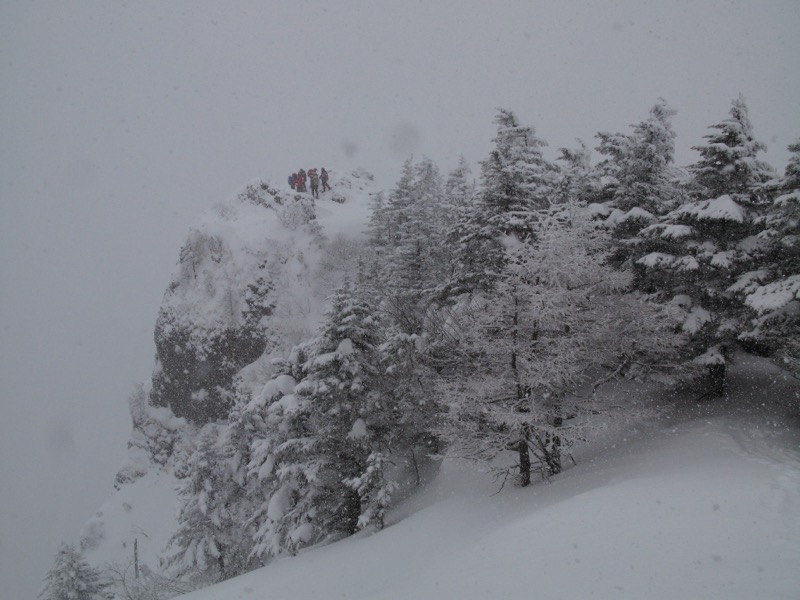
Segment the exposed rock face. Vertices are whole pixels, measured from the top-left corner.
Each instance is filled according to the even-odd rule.
[[[372,185],[371,179],[359,173],[337,177],[333,190],[315,202],[313,198],[264,181],[254,181],[233,199],[216,207],[190,232],[181,252],[177,271],[165,294],[155,328],[156,364],[148,404],[158,407],[169,407],[176,416],[198,425],[225,418],[243,385],[242,369],[263,358],[259,376],[262,383],[269,374],[268,358],[274,353],[283,352],[308,334],[313,327],[313,319],[329,290],[321,290],[314,270],[328,243],[326,235],[340,232],[323,230],[317,218],[320,211],[324,214],[350,210],[337,207],[354,200],[363,205],[370,194],[365,188]],[[359,212],[366,215],[365,206]]]
[[[263,238],[248,237],[248,226],[276,219],[289,230],[300,230],[297,235],[314,240],[314,204],[304,195],[286,195],[266,182],[257,182],[250,185],[232,202],[216,207],[217,220],[208,220],[191,231],[180,255],[179,269],[167,291],[155,327],[157,361],[149,402],[155,406],[169,406],[174,414],[198,425],[225,418],[234,400],[235,377],[242,368],[255,361],[266,351],[276,336],[269,328],[269,319],[277,308],[276,279],[280,279],[280,269],[290,258],[282,253],[280,247],[269,248],[265,225]]]
[[[241,368],[255,361],[268,348],[269,334],[260,328],[251,328],[245,325],[227,327],[217,330],[212,329],[201,332],[174,324],[174,315],[168,310],[162,310],[157,321],[155,337],[159,370],[154,374],[150,402],[156,406],[169,406],[176,417],[183,417],[197,425],[225,418],[233,402],[234,378]],[[267,316],[271,313],[266,309],[263,314]]]

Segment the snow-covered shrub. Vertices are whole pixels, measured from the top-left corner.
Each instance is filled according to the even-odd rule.
[[[53,565],[46,575],[44,584],[38,595],[41,600],[106,600],[112,598],[108,591],[108,582],[103,580],[99,571],[89,565],[78,550],[68,544],[62,544],[57,551],[54,560]]]

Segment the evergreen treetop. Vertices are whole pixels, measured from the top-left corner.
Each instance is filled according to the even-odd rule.
[[[62,544],[58,549],[55,556],[53,565],[46,575],[43,586],[39,593],[39,599],[44,600],[107,600],[111,597],[107,590],[108,583],[103,581],[98,570],[92,567],[75,547],[69,544]]]
[[[698,183],[707,190],[709,197],[714,198],[727,194],[734,198],[737,202],[757,202],[756,192],[759,186],[771,179],[774,175],[772,168],[757,157],[758,153],[766,150],[766,144],[756,140],[744,97],[740,94],[732,103],[728,118],[719,123],[710,126],[714,131],[705,135],[706,143],[692,148],[700,153],[701,159],[690,168]]]

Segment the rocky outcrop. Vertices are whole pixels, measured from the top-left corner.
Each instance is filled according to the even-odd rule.
[[[156,366],[149,395],[150,406],[170,408],[175,415],[197,425],[225,419],[238,393],[247,393],[247,383],[241,374],[243,368],[264,358],[259,381],[269,376],[268,357],[284,351],[313,330],[313,319],[329,290],[321,290],[314,280],[316,263],[326,247],[327,235],[339,233],[325,231],[318,220],[318,213],[350,211],[353,203],[359,204],[357,212],[366,216],[366,200],[370,194],[371,178],[360,172],[332,179],[334,189],[315,201],[312,197],[266,181],[253,181],[231,200],[215,207],[191,230],[181,251],[177,271],[165,294],[155,328]]]

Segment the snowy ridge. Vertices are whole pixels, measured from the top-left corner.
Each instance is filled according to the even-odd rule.
[[[362,171],[341,175],[331,170],[332,191],[326,192],[315,202],[310,194],[296,193],[285,184],[277,185],[269,180],[253,180],[228,200],[215,206],[202,215],[187,237],[178,270],[165,297],[162,310],[169,310],[194,329],[212,328],[230,321],[240,321],[246,288],[253,273],[266,261],[285,264],[284,281],[290,296],[313,295],[312,282],[315,266],[324,250],[324,242],[339,235],[360,236],[367,225],[370,196],[377,192],[369,174]],[[287,297],[280,307],[287,311],[294,298]]]

